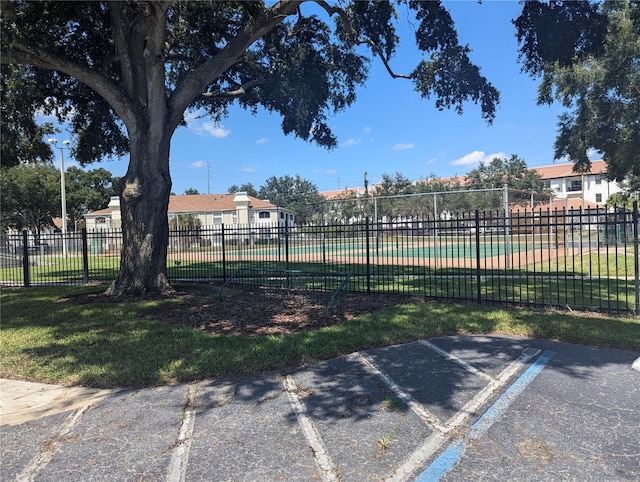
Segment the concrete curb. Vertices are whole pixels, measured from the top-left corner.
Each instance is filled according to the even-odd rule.
[[[5,379],[0,379],[0,425],[15,425],[38,418],[75,409],[92,404],[117,391],[115,390],[106,390],[78,387],[69,387]]]

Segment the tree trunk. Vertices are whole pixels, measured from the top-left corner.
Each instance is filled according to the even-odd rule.
[[[119,187],[123,242],[120,269],[118,276],[107,291],[107,295],[118,296],[126,294],[131,295],[139,295],[151,292],[168,292],[172,290],[166,274],[166,261],[169,231],[167,214],[171,184],[169,169],[169,136],[158,138],[147,133],[137,133],[130,137],[130,148],[131,156],[128,170]]]

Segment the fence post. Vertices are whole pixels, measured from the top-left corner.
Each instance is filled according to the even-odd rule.
[[[365,219],[366,230],[365,228],[366,238],[366,272],[367,294],[370,294],[371,287],[370,284],[370,228],[369,224],[370,220],[368,216]]]
[[[223,278],[223,282],[226,282],[227,278],[227,270],[226,255],[225,230],[225,226],[223,222],[221,225],[221,242],[222,256]]]
[[[505,260],[505,265],[506,269],[511,268],[510,263],[511,248],[510,245],[510,219],[509,204],[508,185],[504,183],[503,192],[504,216],[504,224],[505,222],[504,231]]]
[[[479,211],[477,208],[475,211],[475,230],[476,252],[476,278],[477,292],[476,299],[478,304],[482,303],[481,302],[481,277],[480,262],[481,258],[480,253],[480,220]]]
[[[633,204],[633,210],[632,219],[633,221],[634,257],[635,291],[635,314],[640,316],[640,273],[639,250],[639,230],[638,201],[636,200]]]
[[[88,238],[87,231],[86,227],[81,229],[82,243],[82,248],[83,270],[83,280],[86,285],[89,281],[89,277],[88,254]]]
[[[289,268],[290,270],[289,261],[289,219],[287,215],[285,218],[285,268],[288,272]]]
[[[28,239],[28,234],[27,230],[23,230],[22,233],[23,260],[23,287],[30,287],[30,273],[29,262]]]

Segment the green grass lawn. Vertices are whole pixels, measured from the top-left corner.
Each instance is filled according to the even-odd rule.
[[[247,336],[214,335],[180,325],[170,325],[143,318],[152,311],[180,300],[137,301],[129,299],[82,304],[68,301],[73,295],[102,292],[105,286],[5,289],[0,295],[2,323],[0,329],[0,376],[36,381],[102,387],[142,387],[294,367],[311,360],[324,359],[359,350],[444,335],[484,333],[497,333],[635,350],[640,351],[640,319],[568,313],[556,313],[451,303],[435,303],[399,305],[342,324],[291,335],[251,337]]]

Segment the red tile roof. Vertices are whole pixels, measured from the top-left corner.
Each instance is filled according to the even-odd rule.
[[[360,195],[364,195],[364,190],[363,186],[358,188],[347,188],[339,190],[325,191],[318,193],[323,197],[328,200],[336,198],[340,198],[346,195],[350,195],[353,193]]]
[[[535,171],[540,175],[542,179],[555,179],[580,176],[580,174],[573,171],[574,163],[563,163],[544,166],[528,168]],[[341,195],[347,191],[352,191],[365,192],[363,187],[321,192],[320,194],[327,199],[331,199]],[[433,181],[453,184],[458,183],[463,188],[466,184],[466,176],[457,176],[438,178]],[[591,162],[591,168],[588,174],[602,174],[606,173],[606,163],[602,160],[595,160]],[[432,179],[423,179],[416,182],[428,184]],[[370,193],[374,193],[376,185],[370,186]]]
[[[592,209],[601,209],[604,207],[587,200],[583,200],[580,198],[556,198],[551,201],[551,203],[547,202],[536,204],[533,210],[536,212],[540,210],[545,211],[549,210],[554,211],[560,211],[564,210],[571,211],[576,211],[581,209],[585,210]],[[509,207],[511,212],[518,212],[531,211],[531,207],[528,205],[518,205]]]
[[[201,195],[178,195],[170,197],[168,212],[194,212],[227,211],[234,211],[236,207],[233,201],[235,194],[205,194]],[[250,196],[250,208],[257,209],[274,209],[277,207],[269,202]]]
[[[236,207],[233,201],[235,194],[205,194],[201,195],[170,195],[168,211],[170,213],[206,212],[219,211],[234,211]],[[276,209],[277,206],[267,201],[261,200],[255,197],[249,196],[251,209]],[[91,216],[100,215],[108,215],[112,212],[110,208],[107,208],[87,213]]]
[[[564,163],[555,165],[536,167],[530,168],[537,172],[544,179],[555,179],[580,176],[580,174],[573,171],[574,163]],[[606,163],[602,160],[597,160],[595,161],[591,161],[591,168],[589,174],[604,174],[606,171]]]

